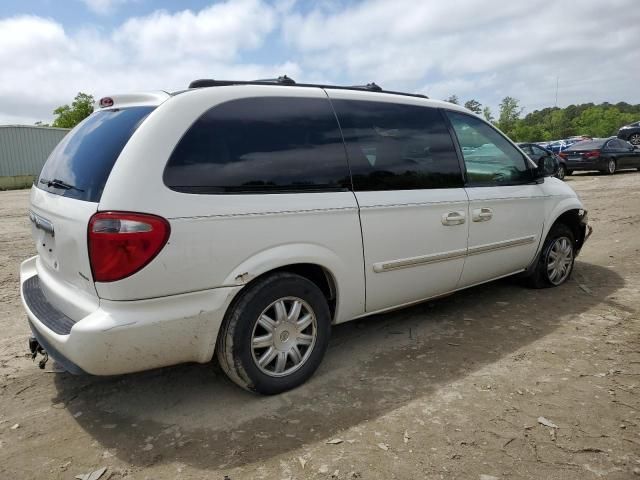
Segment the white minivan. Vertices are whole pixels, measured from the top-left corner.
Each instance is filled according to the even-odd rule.
[[[72,373],[114,375],[187,362],[210,362],[215,354],[227,375],[241,387],[269,395],[299,386],[315,372],[327,348],[331,325],[409,305],[520,272],[535,287],[557,286],[569,279],[575,259],[590,231],[583,205],[569,186],[553,177],[553,168],[535,164],[499,130],[464,108],[422,96],[383,91],[375,84],[359,87],[298,84],[283,76],[275,81],[244,82],[200,80],[181,92],[120,95],[102,98],[95,112],[69,133],[51,154],[31,191],[30,217],[38,254],[22,263],[20,275],[22,299],[33,335],[29,342],[33,355],[46,352]]]

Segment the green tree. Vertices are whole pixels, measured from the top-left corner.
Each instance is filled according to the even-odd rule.
[[[457,95],[453,94],[454,95],[450,95],[445,101],[453,104],[459,105],[459,100]]]
[[[622,113],[618,108],[607,104],[589,107],[585,110],[573,121],[578,133],[596,137],[606,137],[615,135],[621,126],[634,120],[634,113]]]
[[[74,99],[71,105],[64,105],[57,108],[53,112],[56,117],[52,123],[52,127],[69,128],[73,128],[74,127],[93,112],[94,96],[80,92],[79,92]]]
[[[465,108],[466,108],[479,115],[482,113],[482,104],[476,100],[475,99],[471,99],[464,103]]]
[[[575,134],[575,130],[572,125],[563,109],[554,109],[548,117],[547,130],[552,138],[566,138]]]
[[[519,105],[519,101],[513,97],[507,96],[502,101],[499,106],[500,111],[497,125],[507,136],[512,137],[515,132],[515,128],[523,109]]]
[[[482,114],[484,117],[486,121],[493,123],[495,122],[495,118],[494,118],[491,110],[489,106],[485,106],[482,110]]]

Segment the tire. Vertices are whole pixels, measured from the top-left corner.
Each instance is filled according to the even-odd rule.
[[[615,173],[617,169],[617,164],[615,160],[613,159],[608,159],[607,162],[607,168],[604,173],[611,175],[615,174]]]
[[[542,288],[555,287],[563,284],[569,279],[573,270],[575,258],[575,239],[572,230],[564,224],[556,224],[551,229],[545,240],[543,247],[533,270],[527,279],[528,285],[533,288]],[[555,269],[560,276],[553,276],[554,269],[550,266],[553,261],[554,253],[556,258]],[[566,270],[562,268],[563,264]]]
[[[573,170],[566,170],[566,176],[571,176],[574,172]]]
[[[556,177],[561,180],[565,180],[564,179],[567,173],[566,169],[564,165],[560,164],[557,172]]]
[[[311,377],[320,364],[328,346],[331,327],[331,316],[328,304],[321,290],[311,281],[301,276],[286,272],[279,272],[257,280],[246,288],[233,303],[226,315],[218,336],[216,351],[221,368],[234,383],[247,390],[268,395],[280,393],[297,387]]]
[[[632,145],[636,145],[636,146],[640,145],[640,133],[634,133],[630,135],[629,136],[628,140]]]

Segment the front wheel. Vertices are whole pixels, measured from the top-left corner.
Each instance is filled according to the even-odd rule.
[[[573,269],[575,257],[575,241],[574,236],[570,228],[563,224],[557,224],[552,227],[546,239],[536,264],[528,279],[529,285],[534,288],[543,288],[559,286],[564,283],[569,279]]]
[[[277,394],[299,386],[313,374],[321,362],[328,345],[331,323],[329,307],[321,290],[311,281],[301,276],[286,272],[279,272],[258,280],[247,288],[234,303],[227,315],[218,335],[217,356],[221,367],[231,380],[243,388],[263,394]]]

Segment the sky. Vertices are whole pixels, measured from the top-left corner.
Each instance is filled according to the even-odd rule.
[[[276,77],[285,73],[297,81],[354,85],[374,81],[386,89],[422,93],[441,100],[454,93],[463,101],[473,98],[495,109],[504,96],[517,97],[526,113],[556,104],[560,106],[584,102],[640,103],[640,0],[481,0],[326,0],[322,1],[286,0],[181,0],[1,0],[0,5],[0,124],[25,124],[51,121],[54,108],[70,102],[79,90],[98,98],[115,93],[155,90],[184,90],[192,79],[203,78],[245,80]]]

